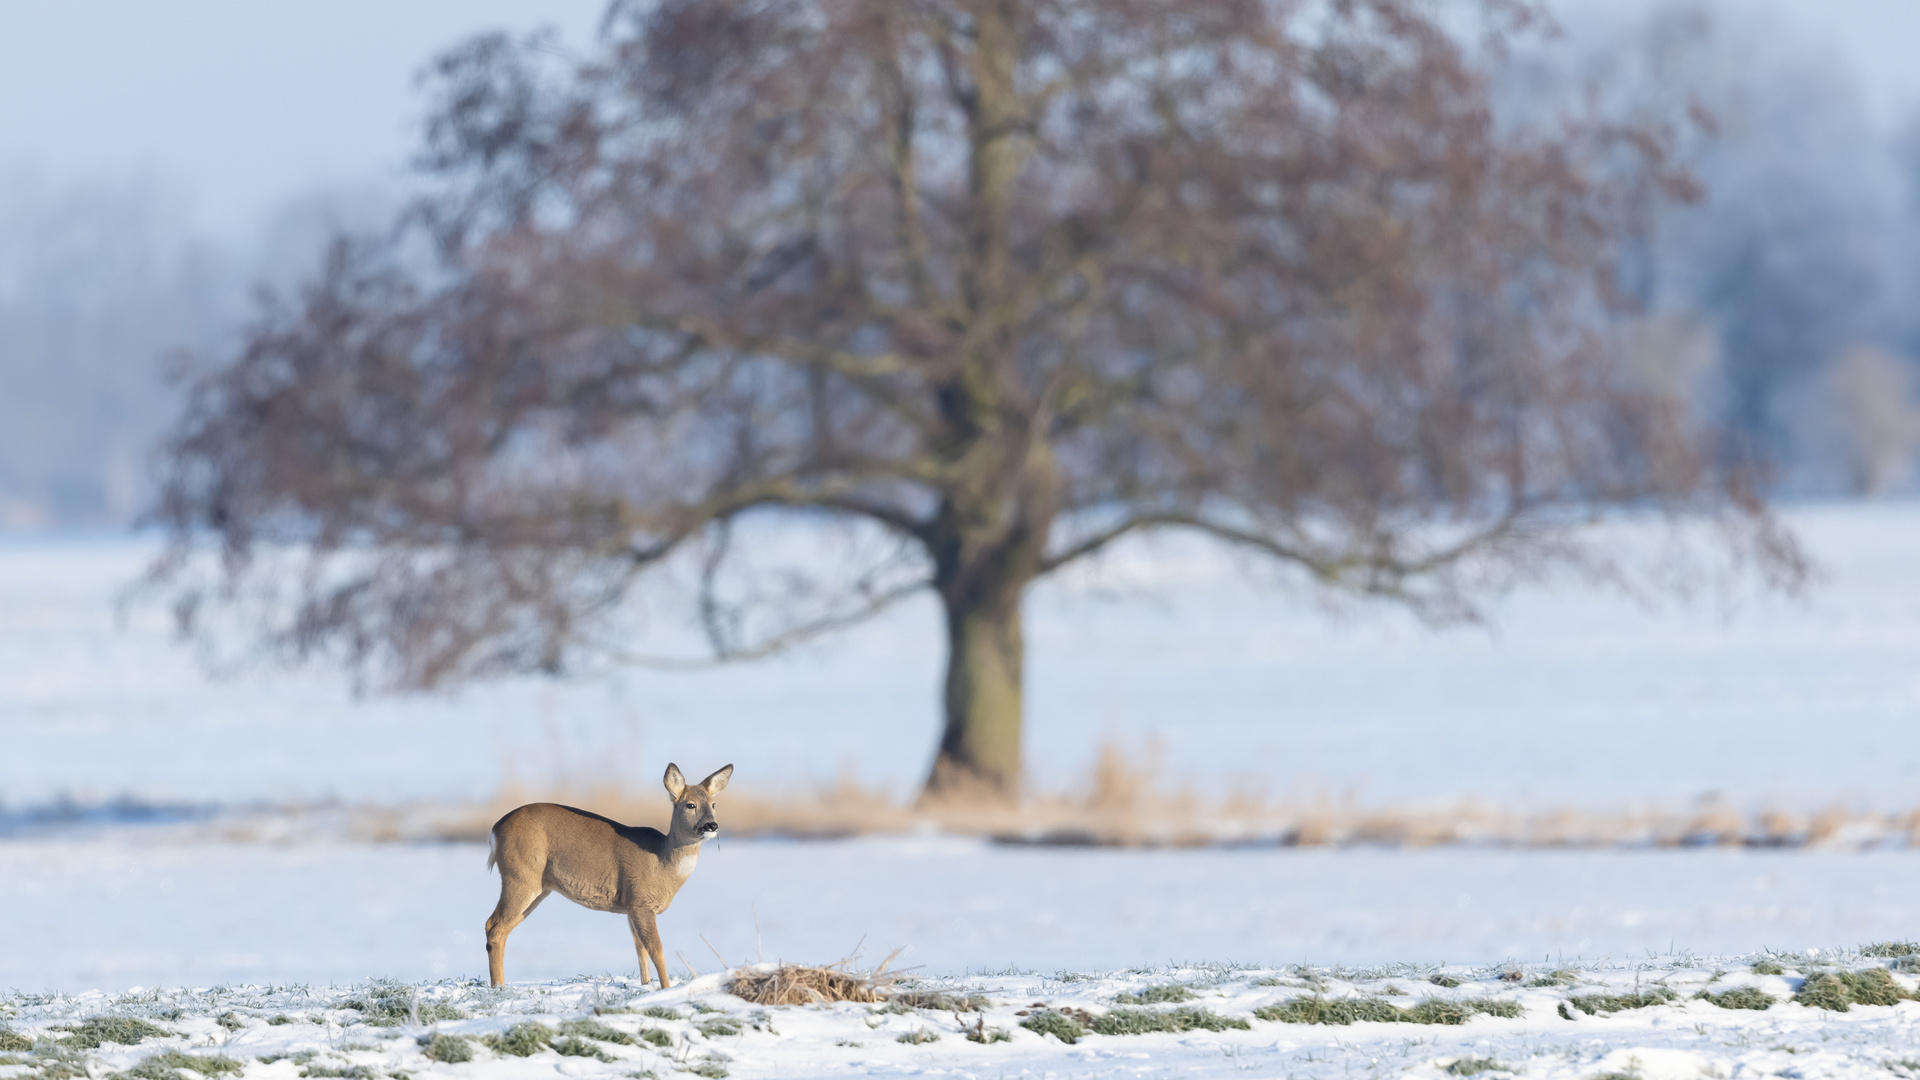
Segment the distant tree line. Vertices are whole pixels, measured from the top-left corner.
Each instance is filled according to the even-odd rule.
[[[372,192],[321,193],[288,201],[244,244],[216,240],[193,228],[192,193],[164,177],[143,172],[58,185],[26,166],[0,167],[0,532],[63,528],[126,528],[153,502],[152,451],[184,400],[168,368],[190,354],[210,355],[235,341],[257,286],[284,288],[311,269],[329,238],[342,226],[384,219],[392,202]]]
[[[1806,493],[1859,493],[1912,488],[1920,436],[1920,174],[1920,115],[1892,134],[1874,128],[1851,72],[1759,8],[1676,2],[1631,19],[1596,4],[1560,43],[1537,78],[1570,93],[1577,86],[1606,86],[1618,101],[1683,103],[1703,117],[1702,136],[1687,156],[1708,195],[1701,203],[1673,209],[1623,278],[1647,311],[1644,363],[1662,367],[1723,431],[1722,455],[1769,464],[1776,489]]]

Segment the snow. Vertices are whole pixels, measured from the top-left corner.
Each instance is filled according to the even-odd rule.
[[[1474,1072],[1555,1080],[1623,1074],[1650,1080],[1777,1075],[1801,1080],[1910,1074],[1920,1003],[1909,1001],[1830,1012],[1787,1000],[1805,975],[1826,967],[1861,969],[1877,961],[1842,953],[1786,958],[1781,975],[1755,972],[1746,960],[1653,960],[1633,964],[1451,969],[1401,965],[1370,970],[1188,966],[1064,978],[1012,973],[915,982],[914,992],[984,997],[938,1010],[860,1003],[758,1008],[726,993],[727,976],[715,973],[654,992],[617,977],[515,985],[497,992],[474,983],[372,984],[334,990],[247,987],[0,999],[14,1032],[37,1041],[37,1060],[60,1056],[53,1043],[84,1018],[105,1014],[148,1018],[167,1033],[135,1045],[64,1051],[66,1059],[95,1073],[130,1068],[166,1049],[226,1059],[244,1066],[243,1080],[352,1075],[487,1080],[554,1076],[600,1078],[691,1075],[740,1077],[889,1076],[1397,1075],[1432,1080]],[[1334,1027],[1259,1019],[1257,1011],[1301,997],[1337,1000],[1361,996],[1407,1008],[1423,1002],[1506,1002],[1516,1016],[1477,1015],[1457,1025],[1374,1021]],[[1152,1012],[1202,1009],[1218,1030],[1080,1035],[1071,1043],[1023,1027],[1038,1011],[1076,1016],[1090,1025],[1123,1007],[1115,999],[1156,989],[1187,1002],[1140,1006]],[[1723,1009],[1694,996],[1741,987],[1755,988],[1776,1001],[1765,1010]],[[1670,996],[1670,1003],[1590,1014],[1574,1003],[1591,995]],[[542,1025],[527,1057],[482,1042],[529,1023]],[[471,1061],[430,1061],[423,1042],[467,1037]],[[545,1048],[569,1027],[576,1034],[569,1057]],[[24,1054],[0,1075],[27,1075]],[[969,1029],[1006,1038],[973,1043]],[[1913,978],[1894,974],[1895,983],[1911,994]]]
[[[944,977],[991,970],[1094,971],[1192,961],[1348,965],[1610,959],[1619,963],[1680,950],[1706,955],[1849,945],[1913,936],[1920,923],[1920,855],[1907,848],[1881,851],[1369,849],[1202,849],[1151,851],[1015,848],[948,838],[881,838],[833,842],[717,841],[661,920],[670,962],[703,971],[760,957],[818,964],[842,958],[862,943],[870,959],[903,947],[899,964]],[[484,975],[483,923],[499,894],[480,845],[158,843],[133,833],[119,840],[0,842],[0,985],[35,991],[123,990],[131,986],[350,982],[374,976],[416,980]],[[634,974],[635,958],[624,919],[551,898],[510,937],[508,977],[547,980],[587,973]]]
[[[37,1035],[86,1014],[172,1013],[182,1040],[94,1052],[91,1076],[126,1068],[165,1044],[247,1058],[245,1080],[297,1080],[303,1066],[286,1054],[414,1078],[611,1077],[697,1066],[716,1054],[735,1077],[932,1073],[959,1075],[1440,1075],[1462,1054],[1492,1058],[1531,1078],[1890,1075],[1882,1062],[1920,1061],[1920,1003],[1828,1013],[1795,1004],[1737,1013],[1694,1002],[1567,1020],[1556,1005],[1570,990],[1499,983],[1500,965],[1579,971],[1581,992],[1666,981],[1689,995],[1714,975],[1786,995],[1796,976],[1754,976],[1741,956],[1786,949],[1807,966],[1871,962],[1842,948],[1913,936],[1920,919],[1920,853],[1908,846],[1859,851],[1227,848],[1145,851],[1010,847],[934,835],[811,843],[721,839],[661,921],[673,967],[710,973],[662,996],[639,997],[624,920],[550,901],[509,942],[510,994],[492,995],[468,981],[484,970],[481,926],[498,890],[478,845],[354,844],[296,828],[277,842],[225,843],[215,817],[190,826],[94,826],[0,838],[0,987],[0,1023]],[[1028,756],[1042,785],[1071,785],[1106,737],[1152,752],[1165,777],[1214,795],[1237,786],[1372,805],[1473,798],[1504,808],[1682,806],[1711,793],[1740,808],[1852,805],[1901,812],[1920,803],[1920,504],[1797,507],[1788,514],[1823,568],[1810,596],[1648,607],[1562,582],[1496,606],[1494,628],[1434,632],[1394,612],[1360,608],[1332,617],[1301,594],[1250,581],[1217,552],[1178,543],[1138,546],[1032,597]],[[67,799],[223,804],[488,798],[507,780],[627,778],[649,790],[670,758],[695,773],[735,761],[737,794],[823,780],[846,766],[903,794],[919,776],[933,740],[940,640],[931,609],[914,606],[793,658],[697,674],[632,673],[572,683],[506,679],[442,697],[359,696],[337,672],[208,671],[172,639],[158,607],[114,604],[153,552],[148,540],[59,538],[0,542],[0,796],[16,815]],[[441,1029],[484,1035],[537,1014],[555,1023],[605,1004],[682,1003],[678,1020],[609,1014],[607,1024],[670,1026],[670,1048],[609,1045],[598,1058],[481,1054],[461,1066],[422,1060],[411,1028],[373,1029],[337,1009],[366,978],[402,979],[473,1014]],[[932,985],[984,992],[1010,1042],[972,1044],[950,1014],[873,1012],[867,1005],[756,1012],[721,992],[717,960],[833,961],[859,947],[869,961],[890,951]],[[1457,1028],[1378,1023],[1326,1028],[1247,1019],[1301,989],[1260,980],[1317,981],[1322,994],[1487,995],[1521,1002],[1519,1019],[1480,1016]],[[1122,989],[1191,982],[1203,1005],[1250,1027],[1058,1042],[1017,1026],[1033,1001],[1101,1013]],[[699,1035],[694,1000],[743,1019],[739,1036]],[[1471,978],[1445,992],[1424,980],[1440,964]],[[921,1046],[895,1040],[922,1028],[941,1037]],[[266,1024],[283,1012],[326,1023]]]
[[[1254,581],[1216,549],[1172,540],[1133,545],[1102,564],[1036,588],[1030,607],[1028,763],[1042,787],[1075,784],[1105,738],[1148,752],[1170,780],[1202,787],[1251,786],[1276,795],[1394,805],[1474,797],[1512,810],[1652,804],[1673,810],[1713,794],[1742,809],[1865,804],[1888,812],[1912,808],[1920,774],[1920,503],[1803,506],[1786,513],[1822,570],[1805,599],[1751,595],[1649,606],[1571,583],[1540,586],[1493,606],[1491,627],[1434,631],[1391,609],[1361,606],[1330,615],[1307,594]],[[214,802],[486,798],[508,779],[627,780],[651,788],[667,759],[697,771],[734,761],[741,792],[820,782],[846,769],[904,795],[921,777],[937,733],[940,632],[930,603],[913,604],[789,658],[695,673],[640,671],[572,682],[525,679],[479,684],[445,697],[358,695],[338,672],[248,669],[211,675],[170,636],[168,616],[157,604],[114,605],[153,553],[149,541],[48,539],[0,543],[0,798],[13,807],[56,799]]]

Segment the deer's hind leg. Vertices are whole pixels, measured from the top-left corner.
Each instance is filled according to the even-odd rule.
[[[492,915],[486,920],[486,944],[489,961],[490,984],[495,987],[504,986],[504,952],[507,935],[529,915],[550,892],[539,884],[515,881],[503,873],[501,896]]]
[[[658,976],[660,989],[665,990],[671,985],[664,960],[664,951],[654,913],[643,910],[629,912],[629,922],[635,938],[636,949],[640,956],[640,969],[643,984],[647,977],[647,958],[650,953]]]

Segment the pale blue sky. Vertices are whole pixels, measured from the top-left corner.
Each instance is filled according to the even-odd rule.
[[[354,185],[398,177],[415,140],[420,107],[412,75],[432,52],[467,33],[486,28],[555,25],[573,42],[584,41],[596,24],[604,0],[308,0],[300,3],[236,0],[0,0],[0,166],[28,164],[50,181],[151,170],[180,182],[192,193],[198,224],[229,235],[247,231],[274,205],[324,185]],[[1777,10],[1783,27],[1828,43],[1856,76],[1877,122],[1887,126],[1920,100],[1920,0],[1730,0]],[[1635,3],[1640,0],[1558,0],[1563,3]]]
[[[432,54],[471,32],[502,27],[523,30],[553,24],[576,44],[584,42],[597,25],[606,0],[26,0],[0,0],[0,165],[31,165],[51,181],[151,169],[188,186],[200,222],[223,233],[243,232],[280,202],[324,185],[357,185],[399,175],[415,144],[421,107],[413,76]]]

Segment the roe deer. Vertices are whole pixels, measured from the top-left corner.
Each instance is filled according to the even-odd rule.
[[[623,825],[594,813],[550,803],[527,804],[508,813],[492,826],[488,867],[499,865],[502,895],[485,927],[491,986],[504,986],[504,951],[507,935],[554,891],[590,909],[626,914],[638,954],[641,983],[647,982],[649,953],[663,990],[670,985],[656,921],[694,870],[701,843],[718,832],[712,798],[727,786],[733,767],[730,763],[697,785],[688,785],[677,766],[669,763],[663,781],[673,803],[670,831]]]

